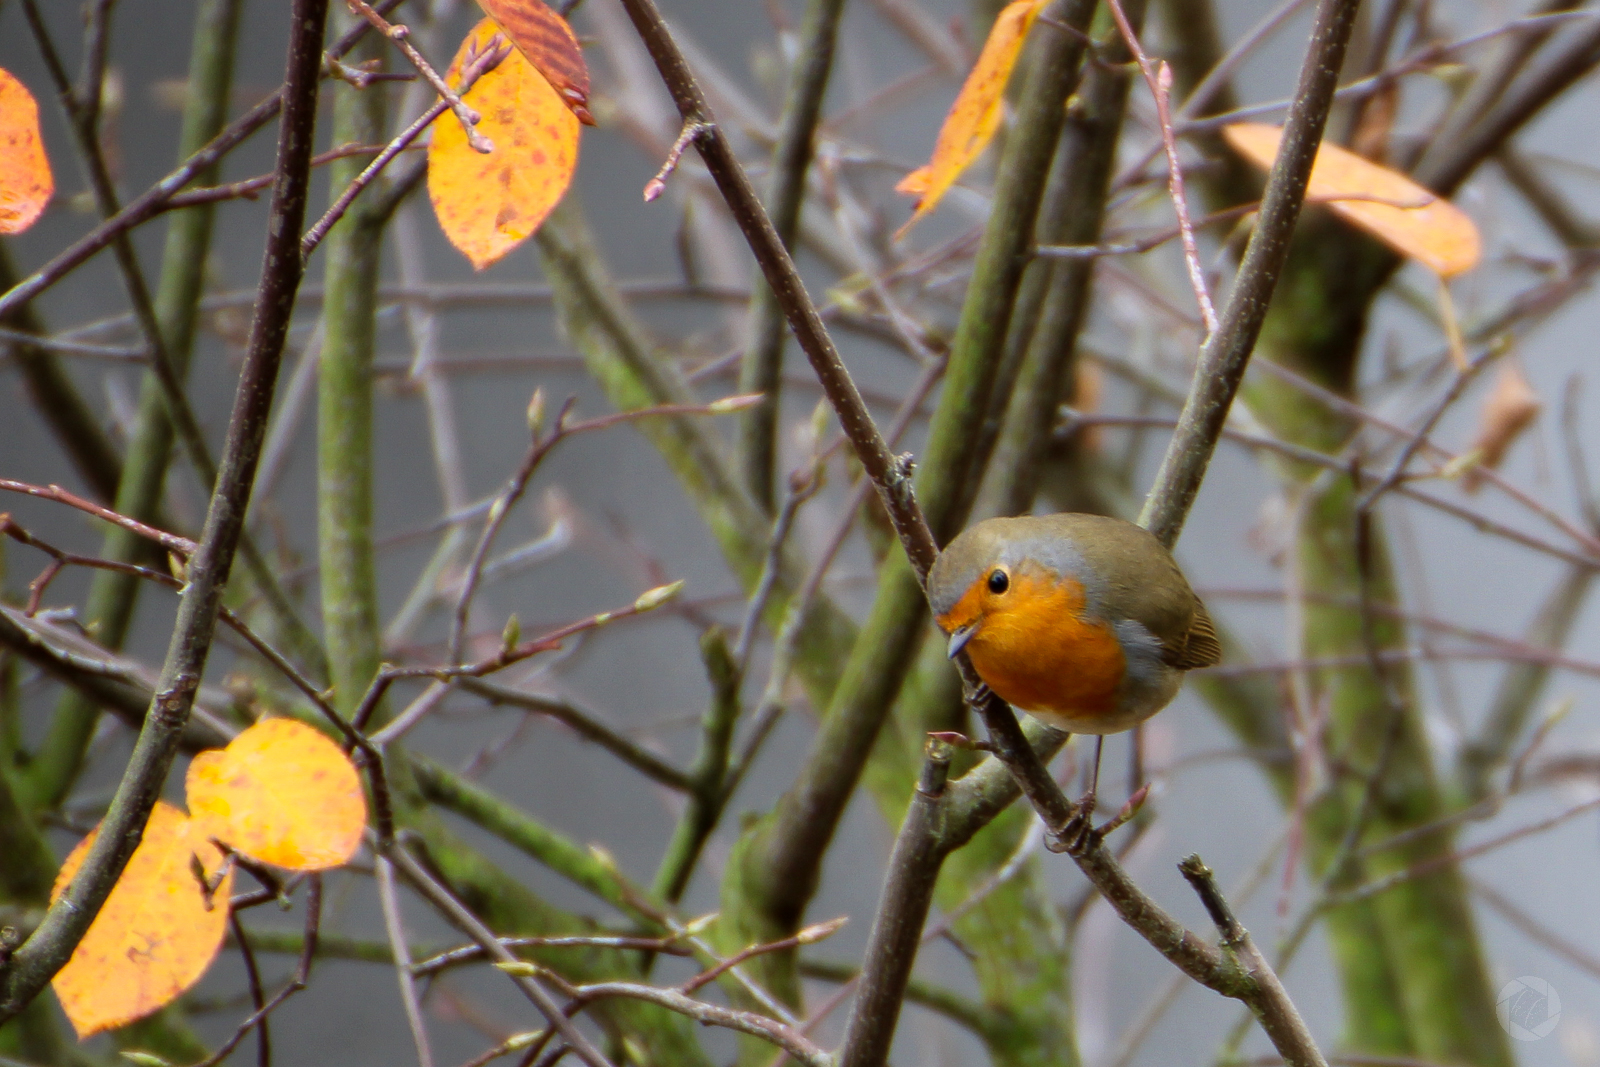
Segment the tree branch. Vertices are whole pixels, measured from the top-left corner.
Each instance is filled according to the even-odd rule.
[[[1262,201],[1262,206],[1218,328],[1207,340],[1200,353],[1191,390],[1139,521],[1169,547],[1175,542],[1198,490],[1265,318],[1271,296],[1288,253],[1289,244],[1330,107],[1359,0],[1320,0],[1290,113]]]
[[[21,1011],[64,963],[88,928],[137,845],[150,812],[161,791],[201,680],[229,570],[240,539],[295,294],[303,271],[297,243],[305,213],[327,0],[294,0],[278,148],[278,177],[274,192],[266,253],[248,350],[235,401],[219,477],[196,554],[190,562],[188,577],[158,689],[102,827],[82,866],[40,925],[0,972],[0,1023]]]

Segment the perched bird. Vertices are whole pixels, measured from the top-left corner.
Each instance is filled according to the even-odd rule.
[[[990,518],[959,534],[937,558],[928,576],[927,591],[939,626],[949,637],[950,658],[964,649],[985,685],[1014,707],[1064,731],[1100,735],[1129,730],[1171,702],[1188,670],[1217,664],[1221,650],[1210,617],[1165,547],[1143,528],[1123,520],[1090,514],[1067,513],[1036,517]]]

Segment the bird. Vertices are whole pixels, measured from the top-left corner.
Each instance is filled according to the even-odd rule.
[[[931,565],[926,588],[937,625],[947,634],[950,659],[965,651],[982,682],[1011,706],[1057,728],[1074,733],[1104,735],[1129,730],[1169,704],[1181,686],[1185,672],[1217,664],[1222,652],[1211,618],[1165,546],[1142,527],[1117,518],[1080,513],[991,518],[978,522],[954,538]]]

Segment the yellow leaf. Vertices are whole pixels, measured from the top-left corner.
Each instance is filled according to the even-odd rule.
[[[220,948],[226,929],[233,874],[231,868],[217,886],[210,911],[190,859],[199,856],[208,876],[216,871],[222,858],[200,827],[172,805],[158,800],[138,846],[90,929],[51,984],[80,1038],[125,1025],[169,1003],[201,977]],[[69,854],[57,878],[51,899],[58,897],[82,863],[98,831],[92,832]]]
[[[36,102],[25,86],[7,71],[0,69],[0,234],[17,234],[29,228],[42,213],[54,190],[52,173],[41,140]]]
[[[586,106],[589,94],[589,75],[577,38],[564,18],[541,0],[479,0],[479,5],[495,22],[527,60],[546,78],[571,110],[584,124],[595,125],[594,120]]]
[[[1463,475],[1463,487],[1470,492],[1476,491],[1481,481],[1479,467],[1497,468],[1515,441],[1536,419],[1542,408],[1542,402],[1515,360],[1507,359],[1501,366],[1485,400],[1481,413],[1479,431],[1469,452],[1479,459]]]
[[[580,123],[549,82],[516,50],[497,67],[479,79],[463,99],[483,116],[477,130],[494,142],[495,151],[484,155],[471,147],[457,118],[447,111],[434,122],[429,153],[429,193],[442,227],[452,244],[480,271],[499,260],[532,234],[564,195],[576,167]],[[469,47],[483,49],[498,30],[493,20],[483,19],[467,37],[447,73],[447,81],[455,85]]]
[[[894,187],[895,191],[903,194],[921,197],[927,193],[932,173],[931,166],[925,165],[906,174],[904,178]]]
[[[912,217],[895,236],[902,236],[917,220],[930,213],[959,176],[985,149],[999,126],[1003,94],[1030,27],[1048,0],[1013,0],[997,16],[985,45],[941,127],[930,163],[908,174],[895,190],[920,197]]]
[[[1104,389],[1104,378],[1098,366],[1079,358],[1075,362],[1071,393],[1069,399],[1071,407],[1081,415],[1091,416],[1101,411]],[[1102,426],[1090,425],[1079,429],[1079,439],[1088,451],[1098,451],[1102,443]]]
[[[297,870],[320,870],[341,865],[356,852],[365,825],[366,808],[358,773],[344,753],[319,731],[293,719],[264,719],[240,734],[225,749],[202,752],[192,760],[187,777],[187,799],[193,819],[214,837],[247,856],[275,866]]]
[[[1481,239],[1471,218],[1447,201],[1400,174],[1333,144],[1320,145],[1306,192],[1307,200],[1326,201],[1332,211],[1384,242],[1400,254],[1417,260],[1445,279],[1476,267],[1481,255]],[[1252,123],[1227,125],[1223,132],[1230,145],[1250,162],[1265,170],[1272,166],[1282,134],[1281,127]]]

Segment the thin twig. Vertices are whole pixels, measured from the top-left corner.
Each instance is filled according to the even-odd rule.
[[[565,947],[621,949],[678,956],[692,956],[694,951],[676,937],[645,937],[625,935],[503,937],[498,939],[507,949]],[[430,977],[447,969],[485,959],[488,955],[482,946],[474,944],[442,952],[411,965],[411,973],[417,977]]]
[[[785,547],[796,516],[800,508],[819,491],[823,483],[823,469],[820,459],[814,458],[811,462],[796,470],[790,478],[789,491],[774,520],[761,575],[747,604],[734,647],[734,657],[741,678],[747,671],[757,629],[776,585],[783,560]]]
[[[832,1057],[788,1024],[746,1010],[732,1009],[697,1000],[675,989],[666,989],[637,983],[616,981],[574,986],[541,969],[562,987],[563,992],[573,1000],[573,1007],[578,1008],[600,1000],[617,997],[642,1000],[662,1006],[706,1025],[718,1026],[767,1040],[807,1067],[831,1067]]]
[[[449,921],[479,944],[495,962],[517,965],[521,963],[485,926],[398,843],[391,843],[382,851],[412,886]],[[538,981],[530,976],[511,974],[512,981],[589,1067],[614,1067],[576,1026]]]
[[[270,1067],[271,1057],[271,1045],[268,1019],[264,1013],[266,1002],[259,970],[254,953],[239,919],[239,912],[230,906],[229,925],[239,949],[246,970],[249,992],[257,1021],[255,1027],[257,1033],[258,1067]]]
[[[1118,0],[1109,0],[1109,7],[1125,44],[1134,58],[1155,101],[1162,141],[1167,156],[1169,192],[1178,220],[1187,270],[1205,325],[1207,338],[1218,330],[1218,320],[1206,283],[1191,225],[1170,105],[1170,91],[1173,77],[1170,66],[1163,61],[1158,69],[1151,63]]]
[[[1262,202],[1262,209],[1243,258],[1221,322],[1202,347],[1190,393],[1140,520],[1166,545],[1174,543],[1194,499],[1261,328],[1269,301],[1283,264],[1324,127],[1357,7],[1356,0],[1320,0],[1290,114]]]
[[[357,175],[318,221],[306,232],[301,242],[302,255],[309,256],[336,222],[344,215],[357,196],[382,173],[389,163],[426,131],[437,117],[452,104],[444,99],[436,102],[376,154],[376,158]],[[482,76],[497,68],[512,51],[514,47],[496,32],[481,51],[471,49],[461,71],[456,91],[458,96],[465,95]]]
[[[451,88],[408,39],[410,32],[407,26],[390,23],[365,0],[346,0],[348,7],[390,40],[397,47],[443,99],[462,125],[469,145],[478,152],[488,154],[494,151],[493,142],[475,129],[482,116],[460,98],[462,93]]]
[[[65,277],[89,258],[109,245],[120,234],[139,225],[164,210],[163,205],[197,176],[204,173],[255,132],[279,114],[284,100],[285,86],[279,88],[238,119],[180,166],[26,278],[0,296],[0,321],[4,319]],[[335,58],[345,55],[371,30],[364,22],[355,27],[329,48],[323,55]],[[401,0],[383,0],[373,6],[381,13],[397,7]]]
[[[623,762],[660,784],[680,792],[691,792],[695,786],[689,775],[600,721],[595,715],[566,700],[503,686],[483,679],[469,677],[458,680],[460,688],[481,697],[493,705],[516,707],[550,718],[565,725],[580,737],[610,752]],[[396,738],[400,733],[387,728],[374,738],[386,743]]]
[[[264,1022],[269,1015],[291,997],[307,986],[316,952],[321,915],[321,875],[313,874],[309,877],[302,953],[294,975],[273,997],[243,1021],[231,1036],[209,1056],[190,1067],[215,1067],[225,1060],[251,1030]]]
[[[195,542],[177,535],[168,533],[79,496],[57,485],[39,486],[10,479],[0,478],[0,490],[15,492],[63,503],[121,527],[157,543],[186,559],[193,554],[196,548]]]
[[[0,1023],[19,1013],[67,960],[118,879],[160,794],[199,687],[225,585],[241,535],[294,298],[303,270],[297,239],[305,214],[327,0],[294,0],[278,156],[279,179],[274,194],[265,260],[250,342],[237,393],[219,477],[199,543],[189,563],[188,578],[157,691],[113,801],[84,863],[35,931],[0,972]]]
[[[1549,830],[1577,816],[1600,807],[1600,797],[1573,806],[1556,814],[1504,833],[1477,844],[1426,859],[1347,891],[1330,894],[1323,907],[1329,909],[1382,894],[1397,885],[1425,876],[1441,869],[1457,866],[1466,860],[1488,853],[1532,835]]]
[[[380,855],[375,858],[376,879],[385,929],[392,952],[401,1001],[417,1052],[419,1067],[433,1067],[433,1059],[416,985],[416,971],[412,965],[394,880],[393,866],[385,856]]]
[[[1201,861],[1198,855],[1191,855],[1179,864],[1180,871],[1195,890],[1216,926],[1223,947],[1233,954],[1258,987],[1258,998],[1250,1003],[1263,1027],[1287,1063],[1304,1067],[1326,1067],[1326,1062],[1273,970],[1244,927],[1238,921],[1214,880],[1212,873]]]
[[[261,192],[271,188],[276,176],[270,173],[215,186],[201,186],[175,194],[166,200],[162,208],[166,211],[236,199],[256,200]],[[384,150],[385,145],[347,144],[316,155],[312,161],[312,167],[317,168],[340,159],[364,155],[376,155]]]
[[[487,521],[468,564],[457,599],[449,644],[448,658],[455,664],[461,661],[471,603],[481,577],[488,551],[511,509],[523,495],[534,473],[553,449],[568,437],[605,429],[622,423],[650,417],[701,414],[724,414],[740,410],[759,398],[735,396],[702,405],[664,405],[618,412],[568,424],[567,419],[576,401],[575,397],[565,402],[548,433],[543,427],[542,394],[536,393],[530,406],[533,440],[524,460],[490,508]]]
[[[475,662],[449,665],[387,666],[380,669],[351,719],[352,728],[363,729],[393,682],[409,678],[428,678],[444,682],[464,678],[480,678],[538,654],[559,649],[567,638],[654,610],[676,597],[684,583],[680,582],[648,590],[627,607],[598,613],[557,628],[536,639],[515,644],[506,643],[493,655]],[[417,716],[393,720],[374,736],[373,741],[381,745],[392,741],[414,725],[427,708],[419,708]]]
[[[690,121],[685,124],[668,152],[662,165],[657,172],[643,187],[643,200],[647,203],[653,202],[665,192],[667,180],[677,168],[683,155],[696,139],[712,129],[709,123],[697,121]]]

